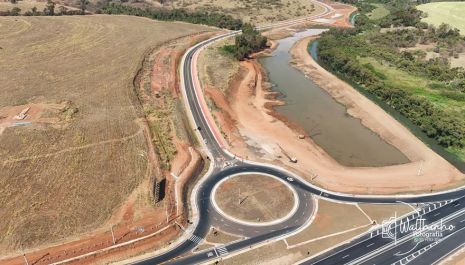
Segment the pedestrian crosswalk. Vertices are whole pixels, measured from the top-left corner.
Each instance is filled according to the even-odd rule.
[[[217,253],[218,251],[219,256],[225,256],[229,254],[229,253],[225,246],[221,246],[217,248],[216,247]]]
[[[188,239],[191,241],[197,244],[199,244],[203,239],[201,237],[197,236],[194,234]]]

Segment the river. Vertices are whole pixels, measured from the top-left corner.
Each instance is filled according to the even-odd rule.
[[[305,77],[305,75],[290,65],[291,56],[289,50],[295,42],[303,37],[318,34],[324,30],[310,29],[296,34],[291,37],[280,40],[277,48],[270,57],[262,57],[259,61],[267,72],[269,80],[273,85],[273,90],[282,94],[281,99],[287,104],[275,107],[276,111],[284,115],[292,122],[302,127],[313,140],[317,144],[339,163],[346,166],[357,167],[377,167],[408,163],[408,158],[396,148],[383,140],[375,133],[361,124],[360,120],[354,118],[348,114],[345,107],[330,96],[327,92]]]

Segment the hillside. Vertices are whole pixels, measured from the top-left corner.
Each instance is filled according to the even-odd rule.
[[[320,5],[313,4],[313,2],[308,0],[235,0],[231,1],[225,0],[176,0],[173,6],[180,8],[186,8],[190,10],[195,10],[216,11],[229,14],[234,17],[243,19],[246,22],[250,22],[256,24],[262,24],[289,19],[297,17],[307,16],[318,13],[321,13],[323,9]]]
[[[309,0],[216,0],[177,0],[167,1],[155,0],[125,1],[109,0],[108,4],[122,4],[126,6],[134,7],[144,9],[153,9],[157,10],[164,9],[168,10],[177,9],[184,9],[189,11],[202,12],[213,12],[221,14],[230,15],[235,18],[241,19],[245,22],[250,22],[256,24],[264,24],[299,17],[308,16],[323,12],[323,7],[314,3]],[[106,2],[98,0],[89,0],[88,10],[92,12],[100,12],[104,7]],[[70,0],[55,0],[56,3],[79,8],[78,2]]]
[[[422,21],[423,15],[410,1],[400,1],[384,5],[390,10],[388,15],[374,19],[367,16],[371,11],[366,2],[357,4],[362,14],[357,17],[355,30],[348,31],[332,30],[323,35],[318,45],[319,58],[325,67],[357,84],[366,92],[382,101],[407,119],[424,133],[423,138],[427,137],[439,146],[433,148],[463,169],[465,158],[465,113],[464,102],[465,70],[459,63],[463,58],[464,38],[452,27],[445,24],[435,27]]]
[[[103,224],[139,184],[148,179],[161,177],[151,171],[158,166],[149,161],[148,132],[141,107],[133,88],[133,80],[147,51],[168,40],[206,30],[206,27],[181,23],[168,23],[127,16],[96,16],[37,17],[0,17],[0,82],[2,89],[0,96],[0,201],[1,207],[0,234],[0,248],[3,253],[55,241],[90,230]]]

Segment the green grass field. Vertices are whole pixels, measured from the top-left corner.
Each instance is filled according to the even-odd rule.
[[[370,19],[375,20],[382,18],[388,15],[389,15],[389,10],[384,6],[386,5],[380,4],[371,4],[377,7],[374,10],[367,14],[367,15]]]
[[[384,81],[389,86],[401,88],[414,94],[428,99],[432,103],[444,110],[451,111],[458,115],[462,115],[465,119],[465,106],[464,101],[451,98],[446,96],[443,89],[434,89],[429,87],[433,82],[425,78],[413,75],[407,72],[388,65],[381,63],[375,59],[370,57],[365,57],[358,60],[363,64],[369,63],[375,68],[377,72],[383,73],[386,78]]]
[[[418,9],[427,13],[428,13],[428,17],[422,20],[426,22],[437,26],[442,23],[446,23],[451,25],[456,28],[460,29],[462,35],[465,35],[465,2],[436,2],[417,6]]]
[[[388,65],[386,63],[382,63],[371,57],[361,57],[357,59],[363,64],[371,64],[377,73],[381,73],[384,77],[384,83],[389,86],[399,88],[426,99],[450,115],[458,115],[465,118],[465,101],[451,97],[447,90],[439,88],[436,89],[432,88],[432,81],[422,77],[413,75],[407,72]],[[449,147],[448,151],[457,155],[460,159],[465,160],[465,149],[455,148]]]

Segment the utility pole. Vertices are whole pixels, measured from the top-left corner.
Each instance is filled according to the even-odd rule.
[[[25,254],[23,245],[22,242],[20,246],[22,253],[23,251],[23,255],[24,263],[25,265],[29,265],[29,263],[27,259],[26,254]]]
[[[249,197],[247,196],[246,196],[242,199],[240,199],[239,204],[241,204]]]
[[[113,224],[111,227],[111,232],[113,244],[114,246],[116,244],[115,239],[114,233],[113,230]]]
[[[25,262],[25,265],[29,265],[29,263],[25,254],[26,253],[23,253],[23,257]]]

